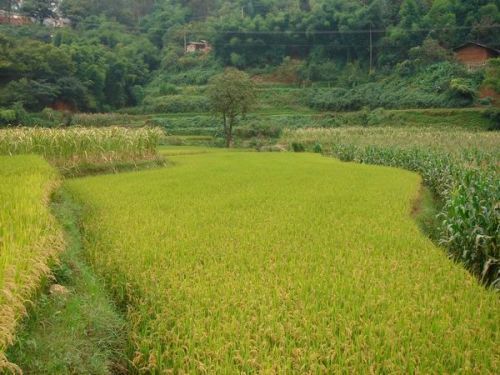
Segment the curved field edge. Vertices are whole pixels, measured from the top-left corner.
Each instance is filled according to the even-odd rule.
[[[323,152],[344,161],[353,161],[365,164],[383,165],[406,169],[419,173],[423,177],[424,185],[430,189],[435,196],[439,206],[438,221],[431,234],[436,241],[445,247],[453,258],[458,260],[486,286],[500,288],[500,214],[498,208],[498,199],[500,195],[499,163],[500,157],[497,139],[499,134],[491,133],[449,133],[432,131],[415,133],[399,130],[376,131],[360,128],[349,129],[305,129],[297,131],[289,131],[281,141],[289,141],[295,150],[312,148],[317,152]]]
[[[0,316],[0,369],[16,371],[16,366],[8,362],[4,354],[8,345],[12,344],[17,324],[26,312],[26,306],[40,286],[44,278],[50,276],[50,264],[56,261],[58,254],[63,247],[62,233],[48,206],[50,196],[59,183],[58,173],[41,158],[36,156],[17,156],[15,157],[0,157]]]
[[[484,289],[459,265],[449,261],[443,252],[422,235],[410,214],[422,180],[416,174],[384,167],[347,164],[312,155],[240,153],[214,153],[171,157],[176,166],[170,169],[79,179],[67,182],[66,187],[73,197],[84,206],[83,225],[85,246],[95,270],[105,278],[119,300],[127,307],[130,346],[128,350],[135,371],[183,370],[189,372],[238,371],[288,371],[305,372],[350,371],[471,372],[494,373],[499,364],[498,339],[498,296]]]

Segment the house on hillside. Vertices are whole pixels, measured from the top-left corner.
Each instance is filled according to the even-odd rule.
[[[496,49],[478,43],[470,42],[457,47],[454,51],[458,60],[459,61],[471,69],[481,67],[485,65],[489,59],[494,58],[500,56],[500,51]]]
[[[0,10],[0,24],[19,25],[25,25],[33,23],[31,19],[29,17],[23,16],[19,14],[2,10]]]
[[[206,41],[204,40],[199,41],[201,42],[191,42],[187,43],[186,48],[186,53],[191,53],[198,52],[209,53],[212,49],[211,45]]]

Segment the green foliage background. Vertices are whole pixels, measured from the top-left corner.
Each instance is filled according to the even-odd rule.
[[[29,0],[21,8],[18,1],[0,1],[0,8],[21,12],[42,22],[46,16],[65,17],[72,21],[71,27],[56,29],[35,24],[15,27],[0,26],[0,107],[10,108],[19,102],[25,110],[36,111],[61,102],[67,107],[84,111],[109,111],[120,108],[141,105],[144,99],[150,97],[147,107],[158,101],[155,97],[165,84],[182,85],[203,85],[227,65],[301,85],[317,82],[327,83],[333,89],[325,95],[312,95],[310,102],[311,107],[345,110],[366,106],[419,107],[468,105],[472,103],[483,76],[472,76],[453,64],[450,49],[470,40],[479,41],[497,48],[500,40],[500,0],[400,0],[396,1],[382,0],[351,1],[345,0],[141,0],[60,0],[54,8],[48,0]],[[211,54],[184,54],[184,41],[208,40],[214,48]],[[491,67],[487,83],[498,90]],[[398,101],[403,86],[410,86],[409,93]],[[370,70],[370,29],[373,48],[372,66]],[[379,96],[383,96],[376,104],[369,102]],[[172,107],[165,103],[166,111]]]

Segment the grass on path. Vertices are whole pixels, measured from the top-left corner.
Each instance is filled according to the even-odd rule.
[[[85,261],[77,222],[78,208],[63,192],[59,191],[52,206],[53,212],[65,230],[67,247],[62,253],[59,265],[54,268],[55,284],[40,295],[35,306],[30,311],[30,315],[20,328],[15,345],[8,350],[8,358],[15,363],[27,374],[121,374],[126,365],[126,360],[123,356],[125,341],[124,321],[113,305],[105,291],[105,286],[101,279],[97,278]]]

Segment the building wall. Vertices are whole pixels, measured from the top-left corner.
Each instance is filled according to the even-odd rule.
[[[474,45],[470,45],[463,48],[457,51],[457,59],[464,64],[470,66],[479,66],[484,65],[491,56],[490,52],[486,49],[479,46]]]
[[[32,24],[31,18],[23,16],[14,13],[9,16],[7,12],[2,11],[1,13],[0,11],[0,24],[22,25]]]
[[[198,51],[206,53],[210,52],[212,49],[210,45],[208,44],[203,44],[189,43],[186,48],[186,52],[189,53],[197,52]]]
[[[191,53],[196,52],[198,49],[196,45],[192,44],[188,44],[186,50],[186,52]]]

